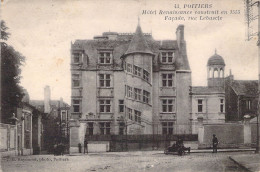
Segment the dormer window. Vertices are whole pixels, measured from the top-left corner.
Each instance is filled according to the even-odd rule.
[[[99,64],[111,64],[112,62],[112,52],[105,52],[101,51],[103,52],[99,52]]]
[[[80,63],[80,59],[81,55],[80,53],[73,53],[73,63]]]
[[[174,53],[172,52],[162,52],[161,55],[161,62],[166,64],[169,63],[173,63],[174,59],[173,60],[174,56]]]

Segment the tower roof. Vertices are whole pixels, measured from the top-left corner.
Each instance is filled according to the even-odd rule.
[[[139,22],[138,25],[136,29],[135,33],[132,39],[126,52],[125,51],[125,55],[127,54],[136,53],[140,53],[153,54],[149,47],[148,46],[143,33],[141,29]]]
[[[218,55],[216,51],[215,50],[215,54],[209,58],[207,65],[209,66],[212,65],[221,65],[225,66],[225,63],[223,58],[219,55]]]

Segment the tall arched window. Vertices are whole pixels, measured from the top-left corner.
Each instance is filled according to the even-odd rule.
[[[220,78],[223,78],[224,76],[224,71],[221,67],[220,72]]]
[[[209,68],[209,78],[213,78],[213,69],[211,68]]]
[[[216,68],[214,68],[213,73],[213,78],[217,78],[218,76],[218,69]]]

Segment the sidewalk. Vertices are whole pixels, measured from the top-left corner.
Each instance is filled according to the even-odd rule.
[[[89,152],[90,156],[92,154],[112,154],[116,153],[124,155],[125,154],[142,154],[142,152],[148,153],[149,152],[151,154],[164,154],[164,151],[162,150],[155,150],[151,151],[130,151],[126,152],[128,151],[122,152]],[[244,151],[248,152],[252,152],[256,150],[255,149],[249,148],[242,148],[238,149],[218,149],[218,152],[246,152]],[[212,153],[212,149],[193,149],[189,152],[192,153]],[[68,156],[83,156],[88,154],[78,153],[72,153],[67,155]]]
[[[243,168],[248,171],[255,172],[256,172],[260,171],[260,154],[249,154],[247,155],[238,155],[230,156],[229,158],[237,164]]]

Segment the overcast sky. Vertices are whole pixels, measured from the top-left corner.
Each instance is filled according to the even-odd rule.
[[[101,0],[97,1],[91,0],[28,0],[5,0],[1,7],[1,16],[6,22],[11,36],[8,42],[12,46],[26,57],[26,63],[22,71],[23,78],[21,83],[28,91],[31,99],[43,99],[43,89],[45,85],[50,85],[51,89],[51,99],[58,99],[62,96],[66,102],[70,103],[70,47],[71,41],[78,39],[92,39],[94,35],[99,35],[106,31],[125,32],[134,32],[136,28],[138,15],[140,16],[141,25],[143,32],[151,32],[155,40],[172,39],[176,39],[175,31],[179,24],[185,24],[185,39],[187,43],[187,51],[192,73],[192,82],[194,86],[206,86],[207,71],[206,66],[208,58],[213,55],[216,47],[218,54],[224,58],[226,65],[226,70],[225,75],[229,74],[230,68],[236,79],[257,79],[258,71],[256,38],[249,42],[245,41],[246,37],[246,27],[244,17],[244,5],[243,0],[181,0],[177,1],[169,0],[160,1],[146,0],[128,0],[124,1],[114,0],[109,1]],[[164,15],[142,15],[142,10],[174,10],[174,4],[190,4],[212,4],[210,11],[217,10],[228,10],[240,10],[240,14],[232,14],[225,15],[221,21],[168,21],[164,20]],[[199,10],[194,8],[184,10]]]

